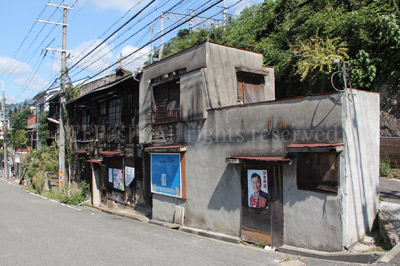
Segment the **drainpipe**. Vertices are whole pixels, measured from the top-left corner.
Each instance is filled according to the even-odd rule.
[[[137,75],[138,75],[142,72],[139,71],[134,73],[133,72],[132,76],[134,80],[140,83],[140,81],[137,77]]]

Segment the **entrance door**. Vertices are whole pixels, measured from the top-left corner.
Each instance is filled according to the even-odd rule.
[[[278,165],[244,165],[242,173],[242,209],[241,236],[244,241],[253,242],[257,242],[266,245],[270,245],[276,247],[283,245],[283,215],[282,192],[282,167]]]

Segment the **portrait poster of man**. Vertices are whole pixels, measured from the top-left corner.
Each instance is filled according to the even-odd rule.
[[[247,172],[248,182],[248,201],[249,207],[258,208],[268,208],[268,181],[267,170],[253,170],[249,169]]]

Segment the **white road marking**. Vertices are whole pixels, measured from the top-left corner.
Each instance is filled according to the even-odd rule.
[[[41,195],[36,194],[31,192],[28,193],[30,194],[39,197],[43,199],[52,201],[53,202],[64,206],[78,211],[80,211],[82,210],[78,208],[73,206],[62,203],[59,202],[53,199],[49,199]],[[0,180],[1,180],[8,183],[9,184],[21,189],[25,189],[24,188],[17,185],[1,177]]]

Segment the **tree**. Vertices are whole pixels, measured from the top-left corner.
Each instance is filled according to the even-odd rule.
[[[12,145],[15,148],[26,148],[28,144],[28,139],[26,136],[27,119],[33,112],[31,109],[27,108],[19,112],[15,112],[11,115],[10,120],[11,131],[10,133]]]
[[[231,16],[225,32],[222,28],[198,29],[191,33],[187,30],[182,30],[165,46],[164,55],[168,56],[207,40],[207,36],[212,41],[264,53],[264,64],[275,66],[276,90],[276,97],[281,98],[320,92],[333,89],[330,83],[331,76],[335,70],[332,62],[336,59],[350,63],[349,73],[353,87],[361,89],[380,92],[385,91],[385,95],[392,95],[400,92],[400,24],[400,0],[334,0],[330,1],[296,0],[265,0],[262,4],[254,5],[244,9],[238,16]]]
[[[48,124],[47,119],[47,114],[43,113],[44,114],[39,115],[38,120],[39,124],[38,129],[38,136],[41,144],[43,145],[47,145],[47,138],[48,138],[50,133]]]
[[[15,112],[11,115],[10,120],[11,134],[16,134],[14,133],[18,130],[25,130],[27,125],[27,119],[31,114],[32,116],[33,112],[31,109],[27,108],[19,112]]]
[[[26,136],[25,129],[18,129],[11,135],[11,139],[12,145],[14,148],[19,148],[23,149],[27,147],[28,143],[28,139]]]

